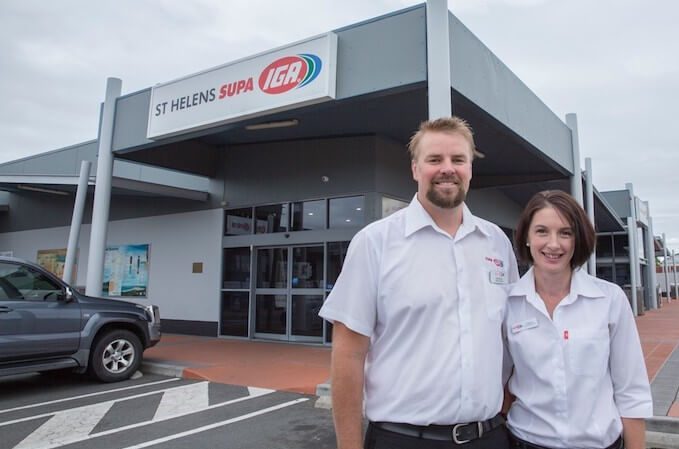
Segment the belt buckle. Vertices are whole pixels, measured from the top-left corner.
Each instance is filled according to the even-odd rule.
[[[458,439],[458,434],[457,436],[458,428],[460,427],[468,425],[472,423],[465,423],[461,424],[457,424],[453,426],[452,433],[452,438],[455,443],[459,445],[467,443],[471,441],[471,439],[463,440]],[[480,438],[483,434],[483,426],[481,422],[476,422],[478,429],[478,434],[477,438]]]

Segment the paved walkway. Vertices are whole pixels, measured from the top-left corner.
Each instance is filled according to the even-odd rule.
[[[224,339],[168,334],[164,334],[159,345],[145,351],[145,361],[157,366],[176,367],[176,374],[188,378],[203,379],[221,383],[244,385],[311,394],[316,394],[316,386],[328,380],[330,368],[330,348],[320,346]],[[674,300],[669,303],[665,301],[660,309],[652,310],[637,318],[637,322],[648,372],[653,388],[655,414],[679,417],[679,401],[676,394],[679,386],[679,301]]]

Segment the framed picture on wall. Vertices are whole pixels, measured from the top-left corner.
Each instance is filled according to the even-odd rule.
[[[127,245],[108,246],[106,249],[103,278],[103,294],[106,296],[129,297],[147,297],[148,282],[149,276],[149,266],[150,244],[129,244]]]

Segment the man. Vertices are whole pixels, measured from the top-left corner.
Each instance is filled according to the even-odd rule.
[[[473,215],[464,203],[472,175],[472,163],[475,149],[471,130],[463,119],[451,117],[423,122],[409,143],[413,178],[418,184],[417,193],[408,207],[361,230],[351,242],[341,274],[320,313],[323,318],[333,322],[332,395],[335,425],[339,449],[358,449],[362,447],[362,427],[363,405],[369,424],[365,440],[365,448],[507,448],[506,433],[499,413],[503,399],[501,322],[506,302],[506,285],[518,279],[515,257],[510,242],[498,227]]]

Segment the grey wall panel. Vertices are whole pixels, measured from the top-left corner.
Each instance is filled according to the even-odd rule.
[[[480,190],[471,190],[468,195],[467,200],[467,204],[472,212],[478,216],[505,228],[515,229],[523,207],[512,200],[499,190],[493,189],[482,189]]]
[[[0,233],[13,232],[62,226],[69,226],[71,221],[74,201],[74,196],[60,196],[56,195],[22,191],[10,195],[8,213],[0,214]],[[218,207],[213,204],[216,200],[212,202],[201,202],[169,198],[114,195],[111,201],[110,220],[117,220],[129,218],[152,216],[203,210]],[[84,223],[91,223],[93,195],[91,189],[87,199],[83,220]],[[221,183],[215,187],[221,189]]]
[[[180,320],[213,321],[218,318],[220,295],[223,214],[221,208],[196,212],[140,218],[128,220],[115,220],[110,223],[107,241],[108,245],[144,243],[150,244],[150,252],[148,298],[125,298],[132,301],[160,306],[161,318]],[[12,251],[16,257],[36,261],[37,250],[66,248],[70,228],[63,226],[43,229],[5,233],[0,233],[0,251]],[[85,281],[89,246],[90,226],[84,225],[81,232],[78,254],[76,285],[83,285]],[[192,262],[203,262],[203,273],[192,273]]]
[[[146,138],[151,89],[147,89],[119,98],[116,104],[115,118],[113,140],[112,146],[114,151],[147,144],[154,142]]]
[[[61,149],[25,158],[5,164],[0,165],[0,174],[17,175],[78,176],[80,171],[81,160],[90,160],[96,168],[97,141],[90,141],[84,143],[71,146]],[[94,174],[96,169],[92,169],[92,174]]]
[[[625,218],[631,216],[630,194],[628,190],[620,190],[616,191],[599,192],[604,198],[617,214],[621,218]]]
[[[352,138],[323,139],[231,146],[225,152],[225,199],[229,207],[310,199],[364,192],[375,191],[375,137],[350,137]],[[323,182],[322,176],[328,176],[328,182]]]
[[[336,31],[338,35],[337,76],[337,98],[341,99],[423,81],[427,79],[426,70],[426,39],[425,8],[422,6],[409,9],[371,21],[358,24]]]
[[[402,144],[383,138],[377,138],[376,143],[376,187],[378,192],[394,197],[409,201],[411,200],[417,189],[417,185],[412,176],[412,172],[410,166],[410,158],[406,148]]]
[[[573,172],[573,166],[570,129],[514,74],[477,38],[453,15],[449,13],[450,23],[450,39],[451,77],[452,87],[530,143],[568,171]]]

